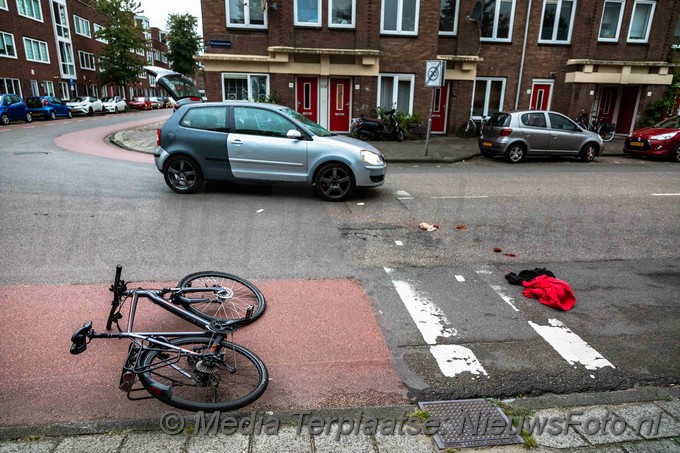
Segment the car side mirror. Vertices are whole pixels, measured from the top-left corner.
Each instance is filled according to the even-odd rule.
[[[303,136],[302,135],[300,131],[293,129],[294,130],[289,130],[287,133],[287,137],[288,139],[301,140]]]

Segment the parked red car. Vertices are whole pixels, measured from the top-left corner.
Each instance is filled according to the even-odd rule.
[[[150,98],[142,97],[136,97],[131,99],[128,103],[129,107],[136,109],[143,110],[150,110],[152,109],[152,105],[149,99]]]
[[[653,127],[641,129],[634,132],[626,138],[623,151],[635,157],[644,156],[657,156],[670,159],[671,161],[680,162],[680,116],[675,116],[665,120]]]

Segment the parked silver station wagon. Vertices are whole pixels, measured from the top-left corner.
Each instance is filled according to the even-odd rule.
[[[519,111],[515,112],[496,112],[484,124],[478,142],[481,153],[485,157],[503,156],[507,162],[518,163],[522,161],[528,156],[554,156],[577,157],[584,162],[591,162],[597,156],[601,154],[604,148],[604,142],[597,133],[584,130],[569,118],[559,113],[550,111]]]
[[[386,166],[382,153],[369,144],[346,136],[334,135],[297,112],[285,106],[261,103],[226,102],[220,103],[199,103],[186,104],[172,115],[158,132],[158,147],[155,153],[155,165],[164,175],[167,184],[174,192],[191,193],[201,191],[205,181],[281,182],[311,184],[325,200],[340,201],[349,198],[357,187],[375,187],[384,184]]]

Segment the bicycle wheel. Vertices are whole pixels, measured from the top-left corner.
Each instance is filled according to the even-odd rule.
[[[226,273],[211,271],[193,273],[180,280],[177,286],[194,288],[203,287],[210,289],[204,292],[190,292],[183,295],[189,299],[210,299],[206,302],[199,302],[182,305],[185,309],[208,320],[246,320],[247,308],[252,305],[253,310],[248,322],[251,322],[261,316],[265,309],[265,298],[258,288],[248,281],[240,277]]]
[[[601,126],[599,129],[598,133],[602,139],[603,141],[608,142],[612,140],[614,138],[615,134],[615,130],[611,129],[607,127]]]
[[[140,373],[140,380],[145,389],[152,395],[164,403],[177,408],[192,411],[232,411],[252,403],[264,393],[268,383],[268,372],[262,360],[248,349],[228,341],[222,341],[220,353],[202,358],[171,350],[151,350],[145,353],[141,360],[141,366],[150,368],[148,372]],[[189,337],[170,340],[171,344],[196,352],[209,354],[213,347],[209,337]]]

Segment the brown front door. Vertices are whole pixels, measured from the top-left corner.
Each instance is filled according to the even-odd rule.
[[[351,79],[347,78],[330,78],[329,118],[329,130],[333,132],[349,132],[350,126],[351,83]]]
[[[624,86],[622,94],[618,117],[616,123],[616,133],[625,134],[630,134],[634,128],[633,122],[635,110],[638,100],[639,87],[635,86]]]
[[[438,88],[433,88],[434,92],[432,111],[432,118],[431,133],[444,133],[446,130],[447,104],[448,96],[448,83],[443,86]]]
[[[311,120],[318,123],[318,79],[314,77],[297,77],[297,84],[296,94],[297,100],[297,111]]]

